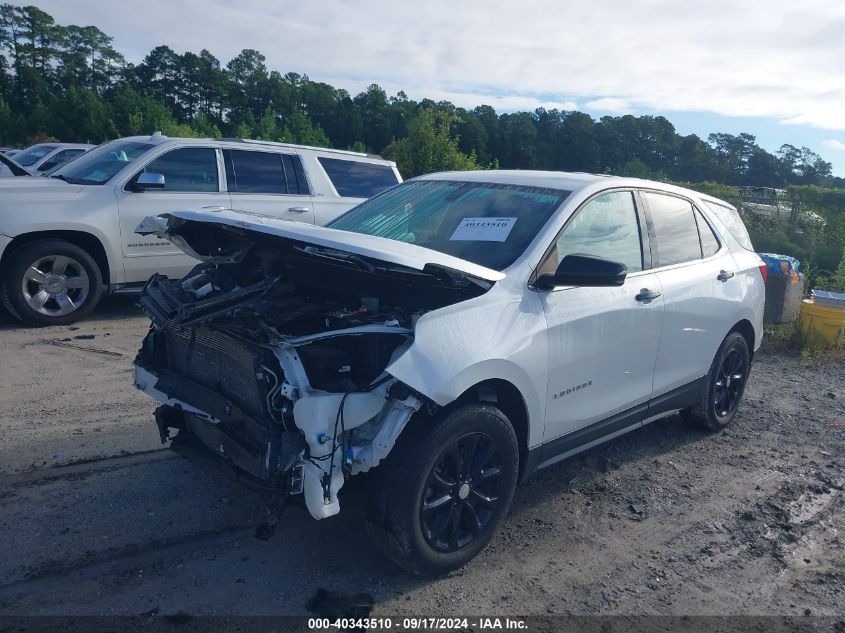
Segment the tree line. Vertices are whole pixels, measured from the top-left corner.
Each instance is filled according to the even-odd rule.
[[[243,137],[377,152],[397,160],[404,177],[441,169],[489,168],[544,169],[608,173],[691,182],[705,181],[754,186],[819,185],[845,188],[845,179],[832,177],[831,164],[809,149],[786,144],[773,154],[760,147],[752,134],[680,135],[664,116],[606,116],[596,120],[584,112],[540,108],[532,112],[499,113],[486,104],[468,110],[446,101],[412,100],[403,91],[391,96],[375,83],[357,95],[293,72],[283,74],[269,68],[264,54],[246,48],[225,65],[207,50],[179,53],[166,46],[157,46],[138,64],[129,63],[113,46],[113,39],[94,26],[61,25],[37,6],[0,5],[0,144],[21,145],[47,139],[97,143],[120,136],[147,134],[157,129],[170,136]]]

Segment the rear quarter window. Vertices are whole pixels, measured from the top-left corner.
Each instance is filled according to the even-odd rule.
[[[393,169],[388,165],[341,159],[319,157],[318,160],[329,178],[338,194],[343,197],[369,198],[397,184],[398,180]]]
[[[696,218],[698,225],[701,241],[702,256],[706,258],[715,254],[719,249],[719,241],[709,224],[698,209],[696,211]]]
[[[719,220],[726,228],[733,238],[745,249],[751,251],[755,251],[747,230],[737,210],[732,208],[709,201],[705,201],[706,206],[714,213]]]

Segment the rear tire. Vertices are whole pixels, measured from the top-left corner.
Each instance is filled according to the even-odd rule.
[[[496,407],[485,404],[469,404],[455,409],[435,419],[417,418],[400,436],[395,447],[383,464],[376,470],[372,494],[368,497],[366,530],[374,547],[402,568],[416,575],[442,574],[466,564],[487,545],[510,505],[518,477],[519,455],[516,435],[507,417]]]
[[[746,338],[737,332],[731,332],[723,341],[713,361],[703,384],[698,405],[680,412],[683,418],[711,431],[718,431],[726,427],[736,415],[744,392],[750,370],[750,354]]]
[[[62,240],[43,240],[27,244],[12,253],[5,265],[0,284],[0,299],[10,314],[26,324],[33,326],[66,325],[77,321],[90,313],[97,306],[102,294],[102,274],[97,264],[89,254],[78,246]]]

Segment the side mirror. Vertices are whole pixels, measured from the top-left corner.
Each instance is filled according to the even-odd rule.
[[[153,189],[163,189],[165,186],[165,178],[162,174],[145,172],[139,175],[132,184],[131,189],[136,192],[141,192]]]
[[[625,264],[597,256],[575,254],[564,257],[554,274],[548,273],[541,275],[535,282],[536,287],[543,290],[550,290],[558,286],[607,287],[623,285],[628,271]]]

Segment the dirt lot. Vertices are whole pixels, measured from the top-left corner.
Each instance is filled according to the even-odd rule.
[[[745,402],[731,430],[716,435],[704,434],[674,416],[538,474],[519,488],[511,512],[489,549],[464,569],[438,580],[417,580],[402,575],[367,547],[361,523],[360,500],[350,495],[341,516],[316,524],[299,509],[289,510],[271,542],[256,541],[251,534],[261,510],[258,500],[213,468],[193,466],[160,446],[152,419],[153,403],[131,387],[131,360],[148,323],[128,300],[111,300],[79,328],[20,329],[3,314],[0,319],[0,610],[4,614],[304,614],[306,602],[320,586],[343,592],[369,591],[377,602],[373,615],[524,614],[845,614],[845,366],[800,370],[796,360],[759,354]]]

